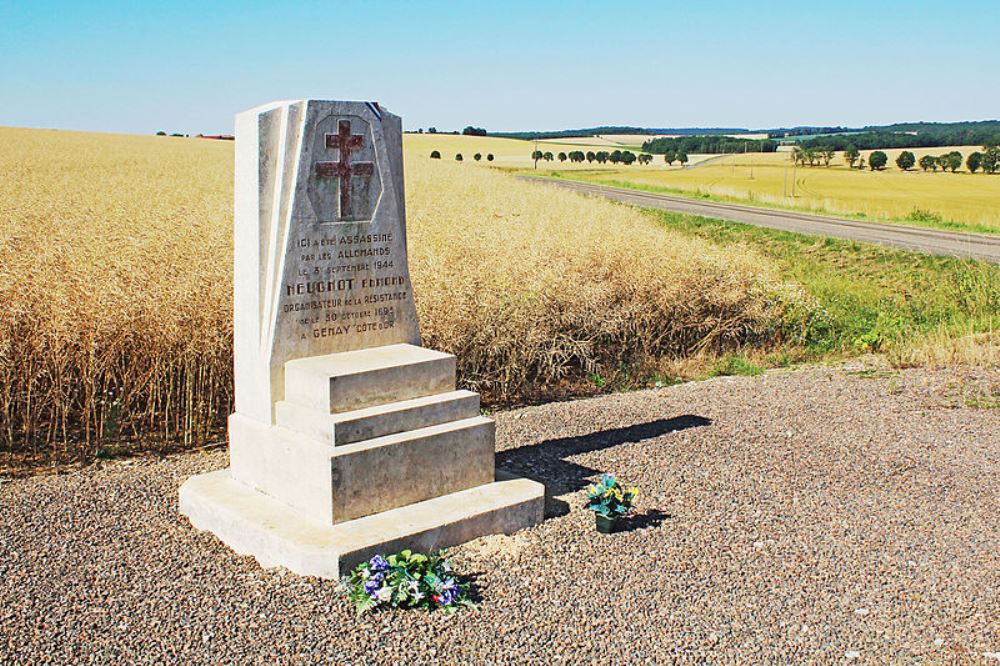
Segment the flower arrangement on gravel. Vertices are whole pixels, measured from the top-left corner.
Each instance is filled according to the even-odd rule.
[[[426,555],[404,550],[399,553],[385,557],[378,555],[359,565],[342,581],[342,586],[355,606],[358,614],[386,607],[440,609],[452,612],[461,606],[473,606],[469,585],[453,573],[450,563],[438,554]]]
[[[639,494],[638,488],[634,487],[624,488],[612,474],[604,474],[598,483],[591,485],[588,489],[588,495],[586,508],[600,515],[610,518],[626,517],[634,508],[635,501]]]

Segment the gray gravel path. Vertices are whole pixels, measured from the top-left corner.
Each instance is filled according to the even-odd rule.
[[[478,575],[482,607],[452,616],[414,612],[384,613],[357,621],[331,582],[260,569],[251,558],[235,556],[208,534],[198,533],[176,513],[177,488],[188,475],[224,466],[224,452],[114,462],[65,474],[6,481],[0,493],[0,663],[582,663],[610,660],[616,663],[841,663],[999,663],[1000,617],[1000,412],[978,397],[1000,394],[1000,373],[963,374],[917,370],[870,378],[836,369],[814,368],[750,378],[726,378],[656,390],[527,408],[498,415],[499,465],[543,480],[553,492],[544,524],[509,537],[488,537],[453,550],[457,565]],[[623,534],[595,535],[592,516],[580,508],[580,488],[606,469],[642,487],[641,507],[649,513]]]
[[[536,177],[522,177],[534,181],[542,180],[548,184],[633,205],[754,225],[811,235],[832,237],[890,246],[905,250],[966,258],[972,258],[1000,264],[1000,236],[954,232],[895,224],[869,222],[733,204],[729,204],[559,179],[544,179]]]

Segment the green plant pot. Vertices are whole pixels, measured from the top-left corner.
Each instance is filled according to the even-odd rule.
[[[595,513],[596,528],[597,532],[607,534],[613,533],[616,529],[617,523],[617,517],[606,516],[599,513]]]

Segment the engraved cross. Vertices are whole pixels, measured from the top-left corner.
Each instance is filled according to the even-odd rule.
[[[325,142],[328,149],[337,148],[339,152],[339,160],[335,162],[329,161],[316,163],[316,175],[321,178],[339,178],[340,219],[351,217],[352,207],[352,176],[366,176],[370,178],[373,174],[374,166],[372,162],[350,162],[351,154],[363,146],[364,135],[358,134],[351,134],[350,120],[339,120],[337,134],[325,134]]]

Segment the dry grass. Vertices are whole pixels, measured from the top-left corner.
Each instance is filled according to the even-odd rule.
[[[231,246],[232,144],[193,139],[123,136],[1,128],[0,191],[0,450],[19,455],[89,458],[111,445],[135,448],[198,444],[223,424],[231,403]],[[463,383],[485,390],[494,400],[514,401],[579,387],[588,372],[599,374],[655,365],[658,359],[727,349],[755,340],[777,341],[809,313],[810,301],[774,279],[767,261],[749,251],[714,249],[710,243],[661,230],[637,211],[523,183],[486,169],[427,159],[409,151],[407,168],[412,270],[427,345],[459,354]]]

